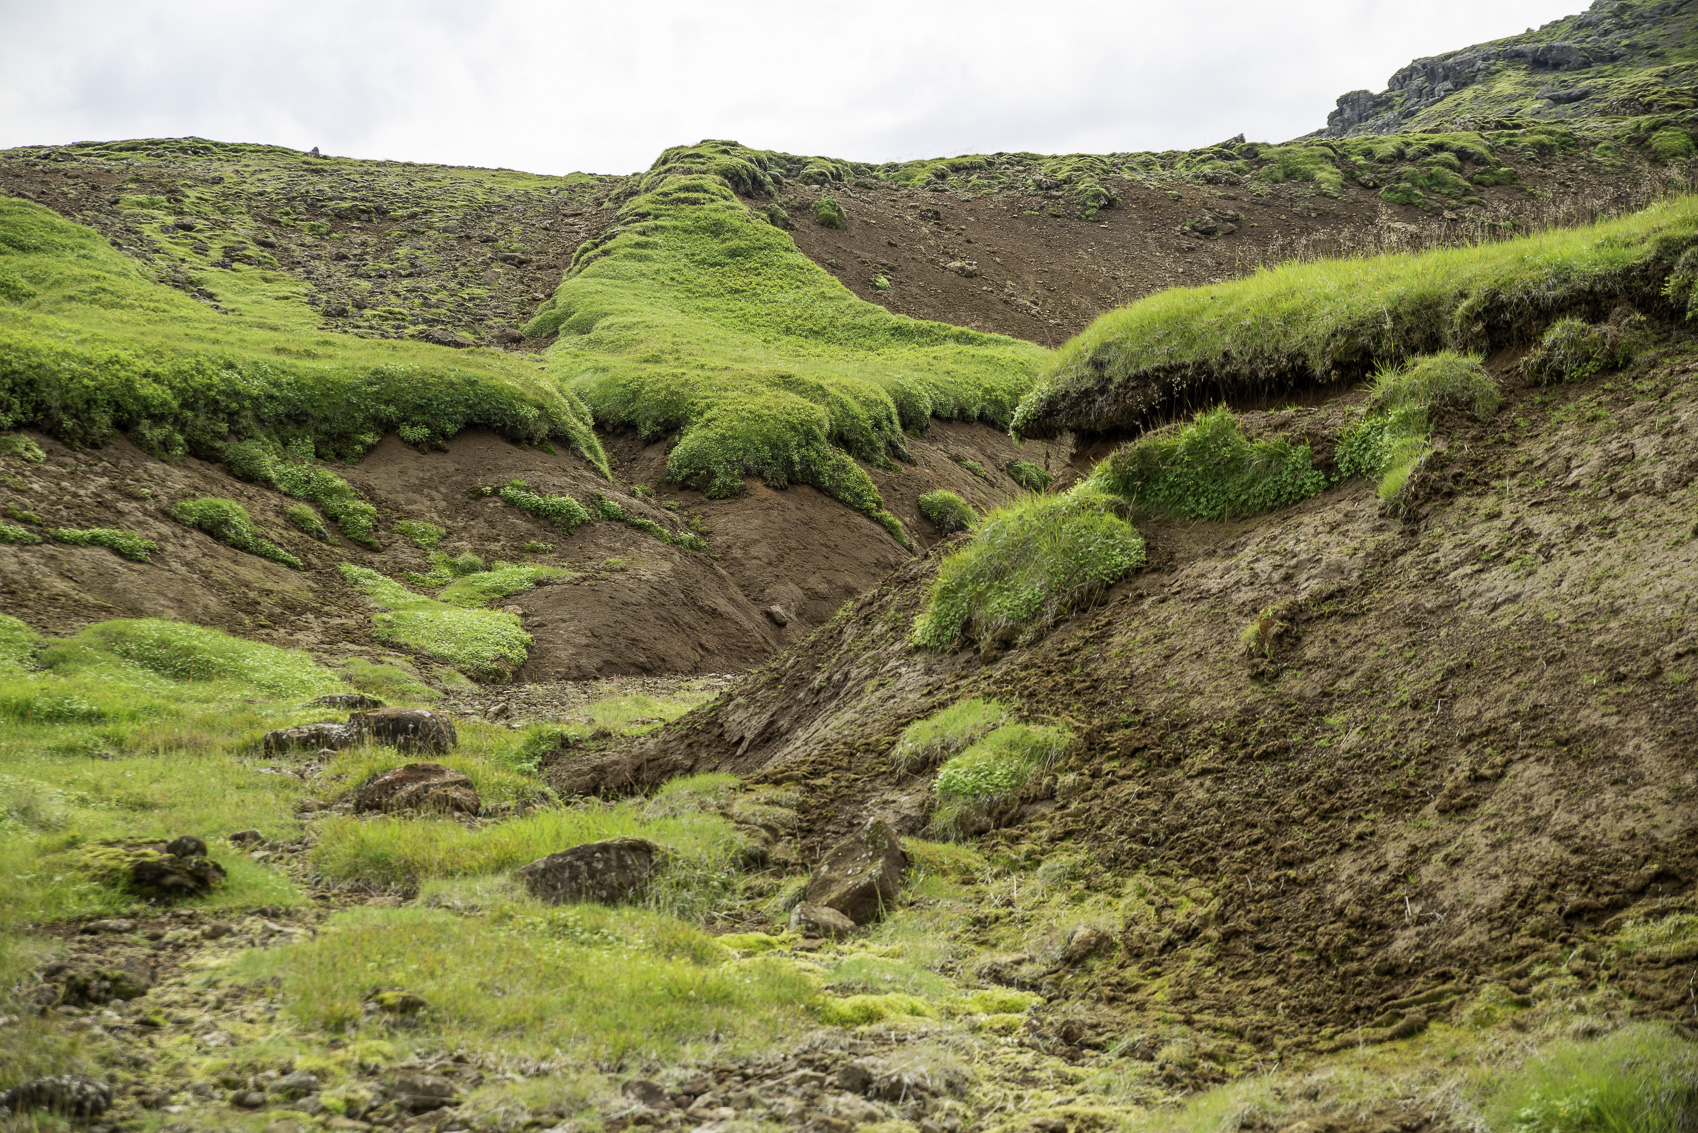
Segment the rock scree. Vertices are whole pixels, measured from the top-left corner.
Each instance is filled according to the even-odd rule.
[[[555,904],[583,901],[617,904],[642,896],[653,875],[663,866],[667,853],[665,848],[653,842],[638,838],[618,838],[574,847],[534,861],[516,871],[515,877],[538,899]]]

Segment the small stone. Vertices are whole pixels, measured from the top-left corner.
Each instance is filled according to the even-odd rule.
[[[515,875],[536,898],[554,904],[588,901],[614,905],[640,896],[646,889],[649,879],[663,864],[666,853],[663,847],[644,839],[620,838],[577,846],[534,861],[516,871]]]
[[[779,605],[774,604],[765,608],[764,613],[769,621],[782,628],[789,624],[789,617]]]
[[[458,1103],[459,1098],[452,1082],[439,1076],[421,1073],[398,1074],[390,1093],[391,1097],[398,1108],[417,1114],[428,1112]]]
[[[91,922],[83,925],[80,931],[86,934],[125,934],[133,932],[136,926],[134,921],[126,919],[104,919]]]
[[[257,1109],[263,1107],[266,1103],[266,1095],[263,1091],[249,1089],[236,1091],[231,1095],[230,1102],[234,1107],[247,1109]]]
[[[188,858],[207,855],[207,845],[202,839],[193,835],[183,835],[174,839],[164,846],[165,853],[182,858]]]
[[[308,1071],[296,1070],[272,1083],[269,1088],[272,1093],[285,1098],[294,1099],[316,1092],[319,1088],[320,1082],[318,1076]]]
[[[375,993],[368,997],[368,1001],[385,1013],[397,1015],[412,1015],[428,1009],[428,1002],[416,994],[401,990],[389,990]]]
[[[634,1078],[622,1083],[621,1093],[636,1103],[656,1109],[671,1109],[671,1104],[663,1088],[651,1080]]]
[[[359,730],[349,723],[318,723],[276,730],[266,734],[262,741],[262,749],[266,755],[278,755],[302,748],[334,752],[353,746],[360,741]]]
[[[856,927],[855,922],[842,913],[830,907],[803,902],[793,909],[789,921],[789,928],[810,937],[838,938],[853,932]]]
[[[256,828],[235,832],[228,836],[228,841],[237,845],[243,845],[263,841],[263,836]]]
[[[381,699],[361,693],[337,693],[322,695],[309,702],[309,706],[346,709],[345,710],[384,708],[384,703]]]

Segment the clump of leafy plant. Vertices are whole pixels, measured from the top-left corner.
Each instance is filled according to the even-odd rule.
[[[526,481],[516,479],[499,489],[498,494],[502,500],[555,526],[569,536],[580,526],[590,520],[590,514],[577,500],[567,495],[542,494],[531,491]]]
[[[1064,750],[1072,735],[1064,728],[1016,723],[1002,725],[948,760],[939,771],[933,787],[938,803],[932,825],[952,837],[968,836],[990,827],[996,805],[1024,787],[1034,773],[1052,764]]]
[[[977,514],[968,502],[957,494],[947,490],[937,490],[920,495],[917,501],[919,510],[941,533],[946,534],[971,529],[977,521]]]
[[[429,551],[435,550],[446,536],[446,530],[438,525],[422,521],[412,520],[399,520],[394,525],[394,530],[422,550]]]
[[[29,545],[39,544],[43,541],[41,537],[27,528],[0,522],[0,544]]]
[[[123,529],[103,528],[78,529],[60,528],[51,533],[56,541],[79,546],[99,546],[110,550],[127,560],[145,563],[150,561],[151,553],[158,550],[158,545],[134,532]]]
[[[318,512],[307,504],[297,504],[286,507],[283,513],[285,520],[297,529],[310,536],[323,542],[330,543],[332,539]]]
[[[910,724],[904,729],[891,753],[892,766],[901,773],[914,773],[958,753],[1004,723],[1008,716],[1008,709],[998,701],[979,698],[968,698],[954,703],[928,717]]]
[[[312,463],[314,455],[312,442],[305,438],[298,438],[285,447],[264,439],[252,439],[227,447],[223,462],[239,478],[271,487],[295,498],[315,503],[350,540],[369,547],[377,546],[373,536],[377,520],[376,507],[358,498],[346,480]]]
[[[1543,383],[1562,381],[1584,381],[1602,372],[1618,369],[1629,363],[1649,337],[1644,317],[1623,307],[1616,310],[1606,322],[1591,324],[1573,317],[1559,319],[1548,328],[1537,347],[1524,358],[1521,371],[1531,379]]]
[[[267,559],[295,569],[301,569],[302,563],[298,558],[263,537],[244,508],[236,501],[218,498],[201,498],[180,502],[172,509],[171,516],[185,525],[200,531],[235,549]]]
[[[1448,407],[1480,418],[1494,411],[1502,401],[1502,393],[1476,356],[1447,351],[1414,359],[1404,365],[1380,369],[1373,380],[1367,409],[1362,420],[1340,437],[1335,454],[1341,477],[1357,476],[1378,482],[1379,496],[1389,502],[1398,498],[1411,472],[1428,451],[1434,412]]]
[[[981,522],[970,545],[942,561],[925,609],[915,623],[911,638],[920,646],[946,652],[969,642],[1002,645],[1035,639],[1057,621],[1095,603],[1113,582],[1145,561],[1144,539],[1124,517],[1124,505],[1099,490],[1083,487],[1061,496],[1031,496],[990,514]]]
[[[1236,416],[1224,406],[1197,415],[1189,424],[1153,434],[1121,448],[1099,466],[1091,478],[1093,485],[1125,502],[1137,514],[1215,520],[1260,514],[1311,497],[1325,488],[1325,476],[1313,466],[1310,447],[1285,438],[1252,441],[1242,436]]]
[[[1006,472],[1019,486],[1029,491],[1038,492],[1046,491],[1055,479],[1053,475],[1033,462],[1013,458],[1005,466]]]
[[[371,569],[343,563],[340,571],[349,582],[364,592],[378,611],[373,618],[379,640],[394,641],[444,659],[469,672],[493,679],[508,679],[526,660],[531,640],[516,615],[475,606],[461,606],[420,595]]]
[[[0,457],[9,457],[33,464],[44,463],[45,453],[33,439],[23,433],[11,433],[0,437]]]
[[[846,225],[846,215],[841,205],[831,196],[822,196],[811,205],[811,212],[816,222],[822,226],[833,229],[843,229]]]

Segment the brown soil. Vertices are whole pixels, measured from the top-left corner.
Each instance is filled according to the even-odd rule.
[[[1620,953],[1598,946],[1626,922],[1698,910],[1698,770],[1694,758],[1698,636],[1682,612],[1698,577],[1692,484],[1698,473],[1688,360],[1694,344],[1686,333],[1627,374],[1578,387],[1524,388],[1499,359],[1510,400],[1489,423],[1445,422],[1441,447],[1417,475],[1403,515],[1386,515],[1368,487],[1346,483],[1285,512],[1238,523],[1148,524],[1151,567],[1116,586],[1105,603],[1030,647],[992,658],[914,652],[905,642],[937,556],[896,571],[829,627],[736,684],[685,729],[672,728],[550,770],[559,789],[620,794],[684,772],[721,769],[802,788],[803,860],[873,811],[911,832],[925,828],[927,779],[893,780],[887,755],[902,726],[966,695],[997,696],[1029,718],[1063,720],[1078,732],[1062,763],[1016,799],[984,846],[1025,870],[1060,852],[1087,855],[1086,888],[1116,891],[1137,878],[1112,963],[1060,971],[1022,955],[983,974],[1057,997],[1083,1034],[1130,1035],[1164,1014],[1223,1028],[1259,1048],[1320,1051],[1414,1033],[1494,982],[1506,997],[1539,996],[1540,980],[1596,989],[1623,1012],[1691,1021],[1694,948]],[[1271,605],[1289,625],[1268,657],[1245,659],[1239,631]],[[1282,424],[1327,433],[1336,406],[1282,413]]]
[[[0,596],[6,611],[47,632],[64,634],[106,618],[153,616],[193,621],[256,639],[336,657],[388,655],[394,648],[374,641],[369,603],[338,573],[340,563],[355,562],[396,578],[429,569],[426,553],[390,530],[402,518],[435,523],[449,531],[441,551],[563,566],[572,577],[509,597],[535,641],[523,680],[580,680],[614,674],[713,673],[746,670],[826,620],[839,606],[912,557],[881,526],[807,487],[776,492],[753,480],[742,497],[712,501],[661,485],[666,446],[610,437],[619,482],[607,483],[577,456],[522,448],[485,431],[455,437],[445,451],[416,452],[391,435],[359,464],[339,471],[379,510],[381,550],[372,551],[340,539],[330,547],[295,530],[282,517],[290,498],[231,478],[222,467],[192,459],[166,465],[122,441],[101,450],[77,451],[33,433],[49,457],[42,466],[4,459],[0,505],[37,516],[40,528],[126,527],[160,544],[150,563],[129,563],[107,550],[58,544],[0,545]],[[989,427],[950,423],[909,442],[916,463],[875,475],[886,501],[922,550],[938,538],[915,504],[920,493],[947,486],[983,508],[1007,500],[1019,490],[1003,469],[1014,456],[1060,465],[1056,450],[1033,444],[1021,447]],[[694,521],[713,548],[707,555],[668,545],[627,524],[595,520],[569,537],[482,490],[514,479],[590,502],[598,493],[674,532]],[[300,572],[236,551],[169,518],[173,503],[202,495],[236,499],[269,537],[306,563]],[[658,496],[638,498],[632,484],[657,485]],[[522,550],[532,540],[555,545],[544,555]],[[987,478],[969,473],[957,460],[980,463]]]

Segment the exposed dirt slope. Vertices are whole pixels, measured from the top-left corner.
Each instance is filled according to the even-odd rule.
[[[753,480],[746,495],[717,502],[660,487],[665,445],[615,447],[620,483],[608,484],[579,457],[521,448],[489,433],[468,431],[440,451],[418,452],[391,436],[360,464],[338,470],[379,511],[381,551],[340,540],[329,546],[297,531],[282,516],[290,498],[231,477],[222,467],[188,458],[176,466],[153,459],[126,442],[79,453],[38,434],[45,464],[0,457],[0,508],[35,516],[34,529],[116,527],[131,529],[161,546],[148,564],[128,562],[101,547],[0,545],[0,597],[7,611],[46,632],[63,633],[111,617],[160,616],[213,625],[247,637],[336,656],[377,654],[369,604],[338,572],[344,561],[371,567],[392,577],[428,570],[425,553],[391,529],[399,519],[423,520],[447,529],[443,552],[566,567],[571,578],[510,597],[534,640],[526,680],[581,679],[608,674],[723,672],[747,668],[829,618],[839,606],[911,557],[881,526],[806,487],[776,493]],[[946,486],[983,508],[1019,491],[1003,467],[1015,457],[1045,461],[1039,445],[1020,446],[984,426],[941,425],[910,443],[916,464],[876,475],[889,506],[922,549],[938,537],[915,505],[919,493]],[[712,548],[710,555],[671,546],[627,524],[597,520],[569,536],[481,491],[517,479],[587,501],[603,494],[631,514],[679,531],[692,519]],[[300,572],[229,548],[170,519],[173,503],[202,496],[236,499],[268,536],[306,563]],[[529,542],[554,544],[550,553],[526,553]],[[638,483],[660,491],[647,499],[631,491]],[[977,463],[987,474],[981,479],[957,461]]]
[[[1265,1049],[1313,1050],[1410,1034],[1495,981],[1502,996],[1526,996],[1531,960],[1559,964],[1564,985],[1608,988],[1626,1011],[1690,1020],[1693,953],[1604,953],[1593,947],[1629,920],[1698,909],[1698,776],[1693,689],[1698,642],[1686,610],[1698,575],[1693,479],[1698,476],[1694,340],[1684,328],[1656,357],[1594,385],[1528,389],[1498,360],[1510,399],[1485,425],[1443,422],[1444,447],[1421,469],[1402,516],[1385,514],[1368,487],[1349,482],[1297,507],[1248,522],[1147,525],[1151,565],[1116,586],[1105,603],[1030,648],[986,657],[915,652],[905,641],[937,556],[896,573],[813,636],[736,683],[721,700],[600,759],[561,758],[551,773],[562,790],[620,794],[690,770],[724,769],[799,788],[805,840],[811,848],[875,811],[916,832],[927,823],[930,775],[896,777],[888,753],[904,725],[964,696],[994,696],[1017,705],[1022,718],[1066,722],[1077,735],[1060,764],[1026,788],[985,843],[1021,863],[1077,854],[1086,886],[1119,910],[1113,961],[1093,969],[1064,966],[1038,941],[984,966],[982,975],[1061,997],[1083,1035],[1129,1034],[1174,1013]],[[1256,431],[1335,433],[1344,414],[1340,403],[1253,417]],[[1271,657],[1246,660],[1239,632],[1270,606],[1282,622]],[[990,909],[984,924],[1019,938],[1019,924]]]

